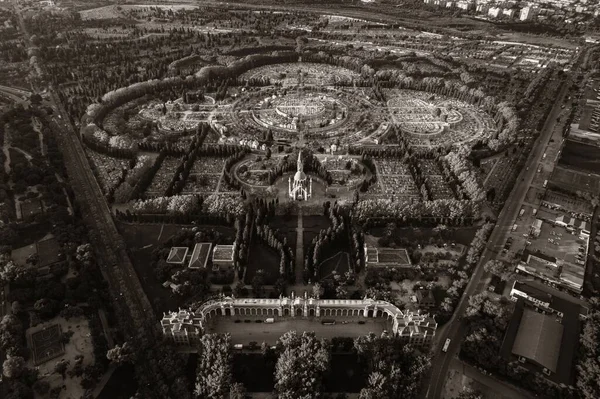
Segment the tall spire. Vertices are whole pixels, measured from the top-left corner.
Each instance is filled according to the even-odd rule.
[[[297,163],[297,171],[299,172],[303,172],[303,168],[302,153],[303,152],[299,151]]]

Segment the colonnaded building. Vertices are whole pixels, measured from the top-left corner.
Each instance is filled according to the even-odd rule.
[[[214,317],[251,316],[262,316],[275,319],[282,318],[290,319],[299,318],[342,317],[371,318],[385,318],[391,322],[392,328],[391,334],[401,338],[408,343],[421,347],[426,347],[430,345],[435,334],[437,323],[433,317],[426,313],[403,311],[389,302],[370,299],[353,300],[303,298],[292,295],[291,299],[283,296],[277,299],[224,297],[207,301],[194,311],[182,309],[176,312],[165,313],[161,321],[163,335],[177,344],[184,345],[194,344],[202,335],[206,329],[208,321]]]

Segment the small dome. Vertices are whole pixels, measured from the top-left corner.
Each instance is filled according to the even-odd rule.
[[[302,181],[306,180],[306,176],[304,172],[298,170],[294,176],[294,180],[297,181]]]

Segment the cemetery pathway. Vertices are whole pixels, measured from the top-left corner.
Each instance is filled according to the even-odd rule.
[[[4,169],[6,174],[9,175],[10,175],[11,169],[11,160],[9,151],[9,147],[5,144],[2,148],[2,150],[4,153],[4,159],[5,157],[4,164]]]
[[[301,206],[298,211],[297,233],[296,252],[296,256],[295,275],[296,279],[295,281],[295,285],[302,284],[303,282],[304,255],[303,250],[303,214]]]
[[[40,149],[42,156],[46,156],[46,150],[44,146],[43,134],[41,129],[42,125],[38,118],[33,116],[32,121],[33,130],[37,132],[40,144]]]

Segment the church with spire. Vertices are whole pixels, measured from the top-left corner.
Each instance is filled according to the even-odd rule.
[[[312,191],[312,178],[307,178],[307,176],[304,172],[302,157],[302,151],[299,151],[297,163],[297,170],[292,180],[291,176],[288,180],[289,192],[289,197],[294,200],[302,201],[302,200],[306,201],[311,197]]]

